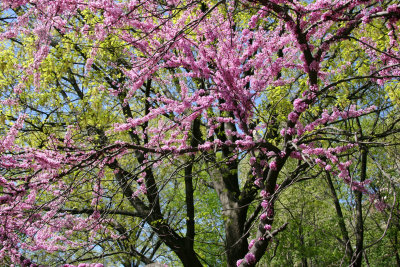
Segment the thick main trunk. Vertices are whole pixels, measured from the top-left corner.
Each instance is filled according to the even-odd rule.
[[[201,267],[203,266],[199,260],[194,250],[190,250],[182,249],[180,250],[175,252],[185,267]]]
[[[246,215],[243,210],[243,208],[239,208],[237,204],[230,209],[224,210],[223,215],[226,216],[225,224],[226,246],[227,262],[227,266],[232,267],[236,267],[237,260],[243,258],[246,254],[248,250],[248,246],[247,237],[244,232],[244,226]]]
[[[248,250],[247,236],[244,232],[247,210],[249,205],[239,206],[238,196],[240,196],[237,173],[237,164],[234,163],[229,166],[216,164],[208,167],[209,173],[213,180],[213,185],[219,197],[223,210],[223,215],[225,219],[224,225],[225,227],[225,244],[227,260],[227,266],[232,267],[236,267],[236,261],[244,257]]]
[[[150,214],[146,219],[148,223],[154,231],[159,237],[178,257],[182,263],[186,267],[198,267],[202,266],[200,261],[192,246],[187,242],[187,238],[181,236],[172,228],[160,217]]]

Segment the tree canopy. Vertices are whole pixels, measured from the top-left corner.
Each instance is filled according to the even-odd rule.
[[[400,5],[392,0],[314,0],[232,0],[216,1],[185,0],[1,0],[0,5],[0,105],[0,263],[24,266],[141,266],[156,262],[174,266],[258,266],[389,265],[400,264],[398,234],[400,227],[398,188],[400,180],[399,163],[400,47],[399,43]]]

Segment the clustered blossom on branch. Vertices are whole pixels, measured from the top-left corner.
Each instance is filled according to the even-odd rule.
[[[68,239],[74,232],[85,231],[96,232],[104,229],[101,223],[100,215],[97,210],[87,218],[80,218],[67,213],[59,212],[65,202],[70,190],[69,186],[58,179],[64,175],[60,170],[68,172],[67,164],[76,165],[76,160],[81,161],[87,160],[87,155],[67,158],[62,154],[49,150],[42,151],[18,145],[16,141],[19,131],[23,126],[24,119],[27,115],[22,115],[1,140],[2,147],[0,151],[0,168],[9,172],[4,172],[6,176],[0,175],[0,184],[2,191],[0,198],[0,233],[2,244],[0,251],[0,259],[9,256],[13,262],[19,263],[25,266],[39,266],[27,259],[22,257],[21,250],[33,251],[44,250],[51,252],[64,250],[71,246],[79,246],[86,245]],[[46,191],[52,194],[54,198],[46,203],[41,204],[36,202],[39,195]],[[100,267],[100,263],[86,266]],[[29,174],[28,170],[33,170],[34,174]],[[57,184],[53,184],[53,180],[59,180]],[[24,234],[24,240],[20,239]],[[69,162],[63,165],[62,162]]]
[[[0,197],[0,238],[3,243],[0,252],[0,259],[8,255],[15,262],[27,265],[29,260],[22,258],[22,251],[44,250],[52,252],[80,245],[68,239],[76,231],[106,232],[100,213],[96,209],[103,193],[101,182],[106,167],[114,167],[115,175],[120,171],[114,165],[116,157],[138,151],[159,157],[171,153],[178,156],[231,148],[235,153],[244,152],[251,154],[250,163],[255,177],[254,182],[261,192],[261,212],[256,238],[250,242],[247,254],[237,262],[237,266],[254,266],[261,258],[269,241],[277,232],[272,231],[275,194],[280,190],[276,183],[279,172],[289,158],[312,162],[325,170],[338,175],[352,189],[368,194],[368,181],[360,182],[352,180],[348,171],[351,161],[341,162],[339,155],[359,144],[355,140],[349,144],[326,148],[307,141],[308,136],[340,120],[350,120],[374,112],[375,106],[357,108],[355,105],[345,109],[334,107],[312,122],[305,121],[306,113],[331,89],[325,58],[331,47],[341,41],[353,38],[351,31],[373,20],[387,19],[391,49],[383,53],[376,51],[374,41],[366,36],[359,41],[371,56],[385,62],[385,66],[376,66],[367,78],[375,81],[380,85],[400,75],[400,57],[396,34],[400,17],[400,6],[395,4],[382,9],[376,1],[340,1],[322,0],[304,5],[295,1],[242,1],[245,6],[260,10],[245,23],[233,26],[232,17],[235,11],[234,1],[211,1],[206,12],[200,9],[197,1],[166,1],[165,7],[158,1],[116,1],[6,0],[1,3],[1,9],[11,13],[22,7],[26,12],[8,24],[0,36],[1,40],[16,38],[30,33],[36,38],[34,59],[30,65],[21,69],[25,79],[33,75],[35,90],[41,90],[40,67],[52,49],[51,43],[56,34],[74,34],[83,36],[92,47],[84,69],[88,75],[96,66],[99,44],[111,36],[118,38],[126,47],[126,52],[130,57],[129,67],[118,67],[127,78],[125,82],[108,89],[111,97],[122,97],[126,106],[150,78],[167,87],[177,80],[180,91],[176,97],[161,94],[149,96],[147,100],[157,104],[148,109],[148,113],[117,122],[104,134],[108,136],[129,132],[149,139],[143,146],[129,147],[129,142],[119,141],[98,151],[79,147],[72,137],[73,127],[67,129],[63,143],[53,140],[53,147],[42,149],[28,147],[16,141],[26,115],[21,116],[1,140],[0,155],[0,167],[8,172],[0,178],[2,190]],[[264,137],[256,137],[257,129],[252,124],[257,118],[257,108],[266,89],[288,86],[296,81],[291,72],[307,77],[307,88],[300,88],[289,102],[291,110],[284,125],[279,130],[284,142],[277,147],[267,138],[268,126],[256,125]],[[63,178],[78,168],[101,169],[96,180],[76,182],[93,184],[93,213],[85,218],[61,212],[72,186],[63,182]],[[192,125],[198,118],[205,127],[207,137],[219,136],[215,132],[223,125],[233,125],[234,129],[226,129],[226,140],[212,137],[191,147],[189,139]],[[84,9],[101,18],[96,24],[86,25],[80,29],[72,27],[70,21]],[[146,186],[146,168],[152,164],[144,160],[141,176],[134,181],[138,188],[130,198],[138,199],[150,190]],[[196,91],[187,84],[201,78],[211,82]],[[26,90],[22,83],[15,86],[14,94],[16,98]],[[52,194],[55,198],[40,204],[39,194]],[[278,20],[270,27],[262,27],[269,22],[269,14],[274,14]],[[363,11],[352,17],[348,11],[353,9]],[[267,156],[261,161],[256,150]],[[183,70],[178,72],[167,72],[172,69]],[[22,170],[22,175],[12,170]],[[164,121],[163,116],[172,118]],[[62,151],[58,147],[69,148]],[[157,74],[163,72],[162,78]]]

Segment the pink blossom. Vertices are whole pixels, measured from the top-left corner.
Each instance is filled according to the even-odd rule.
[[[297,112],[291,112],[290,114],[289,112],[288,119],[293,122],[294,122],[294,123],[298,120],[299,116]]]
[[[264,190],[261,190],[260,194],[262,198],[263,197],[265,199],[269,197],[269,193]]]
[[[277,162],[276,161],[272,161],[269,165],[269,168],[272,170],[277,170]]]
[[[262,208],[265,209],[269,207],[270,205],[270,204],[267,200],[263,200],[261,203]]]
[[[256,241],[255,239],[252,239],[250,243],[249,242],[248,250],[250,250],[254,245]]]
[[[266,231],[270,231],[272,229],[271,225],[267,224],[264,226],[264,228]]]
[[[256,179],[254,183],[256,186],[261,187],[262,183],[262,179],[261,178],[257,178],[259,179]]]
[[[293,151],[292,153],[291,151],[290,157],[296,159],[302,160],[302,158],[301,153],[297,151]]]
[[[304,100],[297,98],[299,99],[295,99],[293,103],[294,109],[299,113],[301,113],[305,111],[308,107],[308,106],[304,101]]]
[[[268,216],[267,215],[266,213],[262,213],[260,217],[261,222],[262,221],[266,220]]]
[[[256,185],[263,189],[263,173],[278,175],[278,165],[290,174],[294,167],[292,160],[287,165],[285,151],[292,151],[289,157],[305,162],[313,162],[342,179],[351,189],[370,195],[379,211],[387,206],[366,189],[370,181],[358,182],[353,179],[351,161],[345,162],[344,152],[350,154],[358,141],[356,135],[334,130],[351,119],[364,116],[367,121],[376,107],[365,107],[365,101],[348,100],[354,104],[340,109],[331,100],[351,76],[347,71],[355,66],[350,60],[342,62],[338,68],[328,59],[350,34],[357,36],[356,51],[362,51],[371,62],[363,75],[363,81],[383,86],[394,83],[400,74],[397,36],[400,7],[397,3],[384,6],[381,1],[339,1],[317,0],[303,5],[295,1],[273,0],[264,5],[227,2],[225,7],[220,6],[201,13],[196,1],[169,0],[165,1],[120,1],[102,0],[80,1],[2,0],[3,14],[15,16],[4,23],[0,37],[16,61],[11,62],[11,84],[4,87],[0,101],[4,123],[0,140],[0,182],[0,232],[1,239],[0,261],[6,257],[15,264],[32,265],[29,260],[22,261],[22,255],[59,251],[81,247],[92,249],[100,237],[122,238],[108,227],[107,217],[118,220],[120,216],[104,216],[96,207],[116,207],[112,201],[123,199],[126,191],[117,179],[123,174],[130,187],[131,203],[140,203],[141,195],[153,189],[145,187],[153,177],[157,182],[156,202],[168,205],[163,189],[178,182],[181,168],[192,161],[199,176],[207,175],[202,163],[216,161],[207,168],[235,168],[244,155],[257,155],[249,158]],[[84,191],[87,197],[81,208],[91,204],[96,211],[88,216],[60,212]],[[270,192],[260,190],[262,211],[259,226],[274,218]],[[74,51],[66,54],[69,71],[65,75],[42,75],[49,71],[57,71],[63,64],[55,59],[61,56],[56,48],[70,48]],[[87,124],[106,129],[105,142],[87,134]],[[371,22],[388,35],[381,41],[365,34]],[[6,45],[15,43],[11,38],[20,40],[30,53],[16,53]],[[92,16],[88,25],[82,20],[81,28],[72,23],[85,10]],[[57,79],[67,91],[63,104],[54,88]],[[259,11],[251,17],[240,16],[244,4]],[[19,110],[27,110],[32,118],[24,130],[24,114],[17,119]],[[80,231],[86,234],[91,244],[75,240]],[[257,262],[254,254],[248,253],[244,258],[249,264]],[[277,124],[283,137],[271,138]],[[265,28],[272,14],[276,27]],[[302,114],[314,103],[316,113]],[[150,207],[148,211],[156,210],[168,211],[168,207]],[[41,99],[50,92],[55,94],[56,99]],[[84,263],[80,267],[99,267],[103,265]],[[25,94],[39,94],[39,99],[26,98]],[[286,104],[293,102],[292,111],[285,110]],[[82,121],[86,110],[92,119]],[[336,139],[334,143],[322,141],[325,137]],[[282,115],[287,117],[286,126],[281,121]],[[263,229],[270,231],[272,225],[266,224]],[[78,45],[67,43],[66,36]],[[106,48],[117,43],[112,52]],[[255,250],[253,239],[248,248]],[[126,177],[124,168],[133,173]],[[73,122],[80,126],[65,126]],[[93,108],[98,99],[101,105]],[[200,129],[193,128],[200,121]],[[319,118],[314,117],[324,108]],[[76,77],[78,85],[71,84]],[[35,128],[41,133],[32,134]],[[204,2],[210,9],[212,3]],[[31,43],[24,36],[31,36]]]
[[[328,164],[328,165],[325,166],[325,170],[330,171],[332,168],[332,166]]]
[[[249,253],[245,255],[245,257],[246,261],[250,264],[254,264],[256,261],[255,255],[253,253]]]

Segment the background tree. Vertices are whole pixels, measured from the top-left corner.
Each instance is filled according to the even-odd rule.
[[[196,266],[208,265],[253,266],[258,263],[316,265],[341,263],[356,266],[366,263],[399,263],[397,234],[398,214],[396,158],[398,146],[399,49],[397,36],[400,14],[400,7],[392,1],[207,1],[11,1],[1,2],[1,115],[0,184],[1,260],[26,266],[45,264],[56,265],[96,262],[100,264],[132,266],[158,261],[173,265]]]

